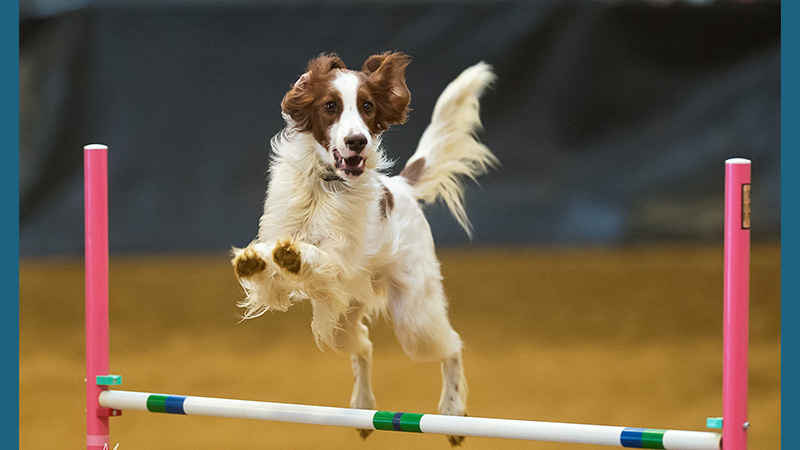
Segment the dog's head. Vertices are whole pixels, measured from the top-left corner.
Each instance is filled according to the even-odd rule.
[[[281,107],[288,124],[299,131],[311,133],[320,145],[323,160],[328,163],[338,176],[347,179],[355,179],[378,163],[372,157],[378,149],[380,135],[391,126],[406,122],[409,108],[410,94],[405,81],[405,69],[410,61],[407,55],[397,52],[388,52],[368,57],[360,71],[349,70],[336,54],[323,54],[310,61],[305,72],[295,83],[283,99]]]

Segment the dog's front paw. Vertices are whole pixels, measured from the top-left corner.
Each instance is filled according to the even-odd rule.
[[[284,270],[292,274],[297,274],[301,271],[302,261],[300,251],[292,241],[288,240],[282,240],[277,243],[272,253],[273,261]]]
[[[237,278],[249,277],[265,270],[267,266],[267,262],[261,257],[252,245],[236,253],[236,256],[233,258],[232,263]]]

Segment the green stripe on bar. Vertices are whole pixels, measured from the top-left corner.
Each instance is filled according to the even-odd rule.
[[[393,423],[393,418],[396,413],[389,411],[376,411],[373,417],[373,426],[378,430],[394,430]]]
[[[421,433],[420,425],[420,421],[423,415],[424,414],[412,413],[403,413],[401,417],[400,422],[401,430],[408,432],[414,432]]]
[[[663,437],[666,431],[667,430],[647,429],[642,433],[642,448],[649,449],[665,449],[663,442]]]
[[[147,397],[147,409],[151,412],[166,413],[166,405],[167,395],[162,395],[152,394]]]
[[[382,430],[412,432],[421,433],[420,424],[420,420],[424,414],[412,413],[405,413],[389,411],[376,411],[373,417],[373,425],[376,430]]]

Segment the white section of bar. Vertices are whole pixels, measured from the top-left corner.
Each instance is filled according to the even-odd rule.
[[[184,410],[187,415],[199,415],[287,422],[348,427],[367,429],[374,429],[372,419],[376,411],[305,405],[221,399],[201,397],[188,397],[184,404]]]
[[[424,414],[419,422],[422,433],[431,433],[453,435],[601,445],[621,447],[620,436],[625,427],[547,422]],[[183,406],[186,415],[198,415],[349,427],[367,429],[374,429],[372,420],[376,411],[345,408],[186,396]],[[718,433],[668,430],[664,435],[664,448],[672,450],[719,450],[721,437]],[[120,410],[136,410],[147,411],[147,398],[153,394],[110,390],[100,393],[100,406]]]
[[[663,437],[663,444],[666,449],[683,450],[690,450],[699,448],[706,449],[721,449],[721,434],[710,432],[685,431],[675,430],[667,430]]]
[[[137,392],[121,391],[112,391],[108,390],[100,393],[99,398],[100,405],[104,407],[120,410],[136,410],[147,411],[147,399],[150,394]],[[113,406],[105,406],[107,405],[115,405]]]
[[[424,415],[420,422],[420,428],[425,433],[503,438],[541,441],[620,446],[620,436],[625,427],[530,421],[488,418],[447,416],[441,415]]]
[[[185,415],[193,415],[299,423],[373,429],[372,419],[375,411],[344,408],[252,401],[188,396],[183,405]],[[106,407],[121,410],[136,410],[147,411],[147,400],[151,393],[109,390],[100,393],[100,404]]]

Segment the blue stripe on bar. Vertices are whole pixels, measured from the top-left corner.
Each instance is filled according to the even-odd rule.
[[[401,418],[403,414],[402,412],[398,412],[393,416],[392,420],[392,424],[395,431],[402,431],[401,424]]]
[[[656,449],[664,449],[663,438],[667,430],[632,428],[625,428],[620,435],[620,442],[623,447],[633,448]]]
[[[622,432],[620,436],[620,442],[623,447],[634,448],[643,448],[642,443],[642,437],[645,430],[640,428],[625,428]]]
[[[188,397],[171,395],[166,398],[165,403],[165,412],[172,414],[186,414],[184,408],[184,401]]]

